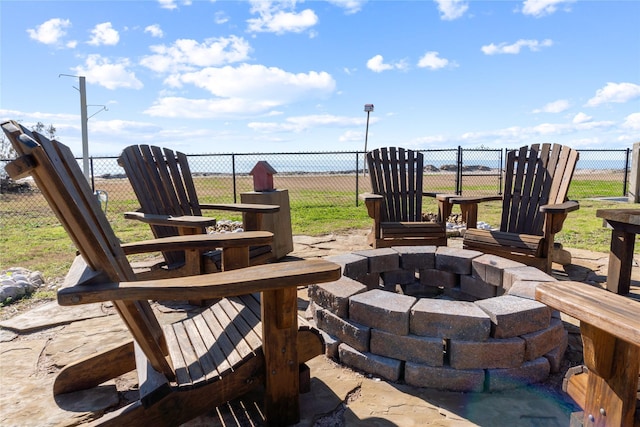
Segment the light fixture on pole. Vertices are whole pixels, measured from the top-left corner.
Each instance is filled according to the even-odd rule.
[[[367,114],[366,130],[365,135],[365,142],[364,149],[365,155],[366,157],[367,150],[368,134],[369,120],[370,112],[374,112],[374,105],[372,104],[365,104],[364,106],[364,110]],[[363,175],[366,175],[366,160],[365,160],[363,168]]]

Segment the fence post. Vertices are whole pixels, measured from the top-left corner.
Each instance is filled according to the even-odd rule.
[[[503,171],[504,161],[506,157],[506,152],[507,148],[500,150],[500,157],[499,178],[499,182],[498,195],[502,195],[503,183]]]
[[[233,193],[234,203],[237,203],[237,190],[236,177],[235,158],[235,154],[231,154],[232,166],[232,175],[233,189]]]
[[[455,183],[456,189],[455,187],[455,192],[458,196],[462,194],[462,165],[463,161],[462,154],[462,147],[458,145],[456,174]]]
[[[624,194],[628,196],[628,201],[632,203],[640,203],[640,142],[634,143],[632,148],[633,152],[631,163],[631,173],[629,179],[629,192]],[[629,152],[627,150],[627,156],[629,156]],[[628,159],[627,161],[627,167],[629,164]],[[625,179],[625,184],[628,180]],[[625,173],[625,177],[626,179],[626,171]]]
[[[360,206],[359,205],[359,154],[356,150],[355,154],[356,158],[356,172],[355,176],[356,182],[355,181],[356,187],[355,199],[356,207]]]
[[[623,182],[623,188],[622,195],[623,197],[627,195],[627,186],[629,167],[630,151],[627,147],[626,151],[625,160],[625,164]]]
[[[93,157],[92,155],[89,159],[90,165],[90,172],[91,188],[94,193],[95,191],[95,185],[94,170]]]

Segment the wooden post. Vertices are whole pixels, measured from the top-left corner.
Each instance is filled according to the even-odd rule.
[[[638,373],[640,369],[640,348],[588,323],[581,322],[580,327],[583,340],[583,351],[585,364],[588,369],[588,380],[583,422],[585,426],[632,426],[634,422],[635,405],[638,382]]]
[[[293,286],[284,289],[273,291],[266,291],[262,293],[261,309],[263,333],[263,349],[265,357],[265,394],[264,411],[267,422],[269,426],[294,424],[298,422],[300,417],[299,394],[299,367],[297,351],[297,288]]]

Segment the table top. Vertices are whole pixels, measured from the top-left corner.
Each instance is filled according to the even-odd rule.
[[[640,226],[640,209],[598,209],[596,212],[596,216],[605,220],[628,224],[632,225],[636,225]]]

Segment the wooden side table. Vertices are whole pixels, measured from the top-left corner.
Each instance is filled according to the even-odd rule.
[[[613,228],[612,233],[608,267],[607,282],[607,289],[618,294],[628,294],[630,290],[631,272],[633,260],[635,240],[635,235],[640,233],[640,209],[600,209],[596,211],[596,216],[603,219]]]

